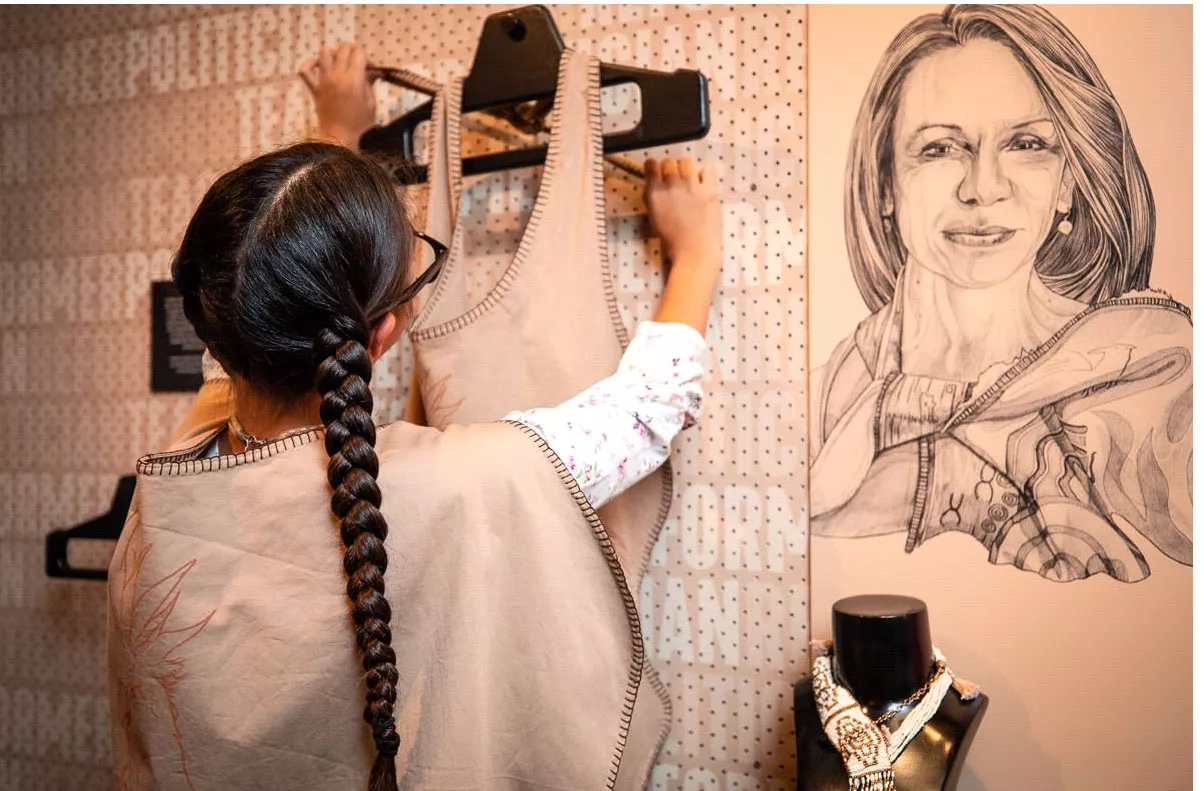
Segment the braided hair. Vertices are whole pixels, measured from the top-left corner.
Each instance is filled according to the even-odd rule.
[[[396,791],[395,757],[400,743],[394,715],[398,677],[390,630],[391,608],[385,594],[387,524],[380,510],[369,350],[370,329],[400,305],[414,234],[387,170],[342,146],[306,142],[258,157],[219,178],[207,192],[189,224],[173,264],[173,276],[190,323],[223,367],[255,390],[291,405],[320,394],[332,509],[346,550],[343,561],[357,646],[362,657],[367,702],[363,716],[371,728],[377,752],[368,791]]]

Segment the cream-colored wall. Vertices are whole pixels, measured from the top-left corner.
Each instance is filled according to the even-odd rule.
[[[969,791],[1029,788],[1044,791],[1095,791],[1099,789],[1188,789],[1191,776],[1191,597],[1192,571],[1150,548],[1151,577],[1137,584],[1123,584],[1102,576],[1061,585],[1006,566],[989,565],[983,547],[965,536],[940,537],[905,555],[902,533],[873,538],[811,540],[812,616],[816,637],[831,635],[831,603],[846,595],[884,591],[915,596],[928,602],[934,638],[958,673],[984,686],[991,704],[971,752],[960,788]],[[1152,281],[1190,307],[1192,275],[1191,7],[1185,6],[1079,6],[1049,6],[1092,54],[1122,106],[1156,198],[1157,234]],[[842,224],[843,189],[849,137],[861,98],[877,61],[895,34],[916,15],[942,10],[940,6],[821,6],[809,6],[809,277],[811,366],[818,366],[867,313],[849,273]]]

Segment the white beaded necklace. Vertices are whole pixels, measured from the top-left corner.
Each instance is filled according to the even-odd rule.
[[[918,700],[917,705],[905,715],[898,728],[891,732],[884,724],[893,714],[893,710],[873,721],[848,689],[835,682],[831,666],[832,641],[821,641],[814,644],[816,655],[813,665],[813,690],[818,712],[825,734],[841,754],[849,780],[849,791],[896,791],[892,764],[928,721],[934,716],[950,686],[954,686],[964,701],[978,696],[978,689],[975,685],[955,678],[938,648],[933,648],[936,665],[933,674],[924,685],[899,706]]]

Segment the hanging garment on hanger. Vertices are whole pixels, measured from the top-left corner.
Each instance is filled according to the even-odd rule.
[[[411,333],[425,422],[437,428],[496,420],[513,411],[558,404],[615,371],[629,338],[620,317],[606,249],[599,61],[585,54],[566,49],[561,61],[548,154],[536,200],[517,252],[494,287],[476,304],[471,301],[463,224],[456,221],[463,189],[461,174],[461,83],[457,81],[434,99],[428,163],[429,200],[422,228],[436,238],[451,238],[451,254],[429,300],[421,308]],[[642,650],[638,601],[640,581],[672,500],[671,471],[667,463],[598,511],[622,565],[616,572],[633,631],[634,650],[629,669],[633,706],[616,788],[644,788],[669,727],[669,698]]]

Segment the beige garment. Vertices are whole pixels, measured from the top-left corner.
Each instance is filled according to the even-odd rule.
[[[401,423],[380,428],[377,445],[384,514],[390,527],[386,581],[398,667],[399,778],[402,789],[612,789],[620,770],[640,667],[639,628],[613,545],[570,474],[541,440],[527,428],[506,423],[438,430]],[[112,733],[119,789],[350,791],[363,788],[375,753],[363,716],[364,696],[336,521],[330,513],[325,450],[317,429],[241,455],[204,458],[212,431],[191,449],[141,459],[136,499],[110,568],[109,595]],[[209,383],[201,400],[209,412],[221,413],[225,384]]]
[[[461,82],[435,100],[429,157],[430,202],[425,220],[428,233],[451,239],[451,255],[429,301],[422,308],[411,334],[426,423],[438,427],[495,420],[512,411],[556,405],[613,373],[629,340],[619,314],[607,257],[603,186],[602,129],[598,59],[568,49],[562,57],[548,153],[536,202],[514,259],[490,293],[477,306],[469,305],[463,225],[454,221],[462,190],[460,132]],[[651,550],[672,502],[672,476],[668,463],[598,511],[623,565],[629,585],[629,616],[638,627],[639,615],[635,602]],[[640,686],[618,788],[644,788],[671,722],[668,694],[649,663],[644,662],[634,678]]]

